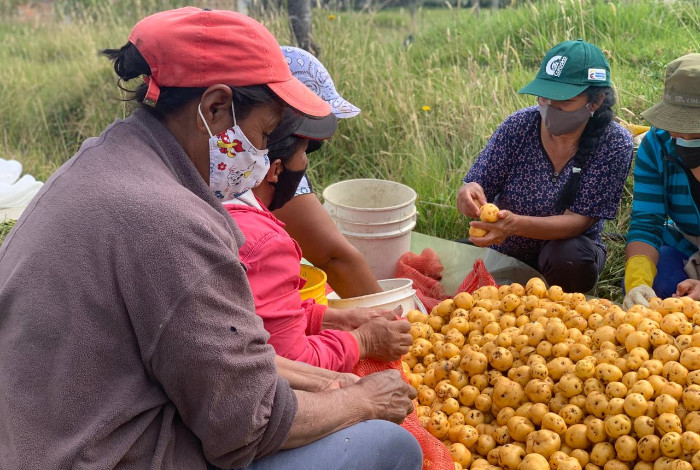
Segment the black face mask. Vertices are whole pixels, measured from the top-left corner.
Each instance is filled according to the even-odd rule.
[[[271,211],[281,208],[285,204],[293,198],[301,180],[307,170],[292,171],[285,168],[278,176],[278,181],[274,185],[275,191],[271,202],[268,208]]]
[[[685,166],[690,169],[694,169],[700,166],[700,147],[689,147],[678,145],[678,143],[675,143],[675,148],[676,152]]]

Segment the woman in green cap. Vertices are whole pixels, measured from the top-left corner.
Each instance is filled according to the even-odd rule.
[[[634,178],[634,197],[629,231],[627,236],[625,280],[626,296],[624,302],[626,309],[636,304],[649,305],[650,298],[688,295],[700,301],[700,178],[700,53],[690,53],[670,62],[666,69],[664,93],[662,100],[641,115],[653,126],[641,142],[635,161]]]
[[[615,217],[632,158],[633,144],[630,134],[613,120],[614,95],[611,85],[609,64],[599,48],[582,40],[562,42],[548,51],[534,80],[521,89],[520,93],[537,96],[537,105],[517,111],[506,119],[494,133],[466,176],[457,198],[457,207],[466,217],[478,218],[481,205],[492,201],[499,207],[498,220],[492,223],[472,221],[471,226],[488,231],[485,236],[469,238],[477,246],[489,247],[525,262],[542,273],[548,283],[559,285],[569,292],[587,292],[595,286],[606,259],[606,250],[601,238],[604,222]]]

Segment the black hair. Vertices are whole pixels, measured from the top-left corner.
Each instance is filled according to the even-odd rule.
[[[268,146],[268,154],[270,162],[274,162],[276,160],[281,160],[283,164],[293,156],[303,144],[305,139],[302,138],[295,135],[290,135],[273,143]]]
[[[119,78],[118,87],[130,95],[123,101],[135,101],[143,107],[151,109],[158,115],[167,115],[173,113],[192,101],[200,98],[206,89],[201,87],[161,87],[159,97],[154,108],[143,102],[149,86],[143,82],[135,89],[131,89],[124,86],[124,82],[143,76],[150,76],[151,68],[133,43],[129,42],[118,49],[105,49],[100,52],[114,63],[114,70]],[[277,96],[271,91],[267,85],[254,85],[242,87],[231,87],[233,94],[233,102],[237,119],[245,119],[253,108],[259,105],[272,102],[281,102]]]
[[[589,87],[586,91],[588,99],[588,103],[593,103],[597,101],[602,93],[604,98],[601,104],[589,120],[581,136],[576,153],[573,158],[573,163],[574,171],[568,183],[563,189],[559,196],[556,206],[557,210],[562,212],[570,206],[574,201],[580,186],[581,171],[586,167],[589,157],[597,147],[600,139],[607,127],[612,121],[614,116],[612,108],[615,103],[614,91],[609,87]]]

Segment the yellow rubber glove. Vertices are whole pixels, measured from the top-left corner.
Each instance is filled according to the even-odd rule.
[[[635,286],[644,285],[651,287],[657,272],[655,264],[648,256],[642,255],[634,255],[627,260],[625,270],[625,286],[626,292],[630,292]]]

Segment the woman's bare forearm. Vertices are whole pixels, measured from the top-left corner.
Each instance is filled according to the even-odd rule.
[[[639,241],[634,241],[627,244],[625,251],[627,260],[628,259],[636,255],[641,255],[649,257],[655,264],[658,262],[659,257],[659,253],[654,247],[647,243]]]
[[[353,388],[341,388],[319,393],[313,393],[302,391],[295,391],[298,403],[296,416],[288,437],[283,448],[288,449],[302,446],[315,441],[335,432],[370,418],[353,396],[358,392]]]
[[[518,216],[520,220],[517,231],[512,234],[534,239],[547,240],[551,240],[572,238],[585,232],[595,221],[595,219],[568,212],[561,215],[542,217]]]
[[[346,374],[312,366],[303,362],[293,361],[277,355],[275,360],[277,367],[278,374],[282,377],[289,381],[291,388],[295,390],[314,392],[322,391],[352,383],[358,379],[352,374]]]
[[[301,246],[304,257],[327,274],[328,282],[342,298],[353,297],[381,292],[381,289],[362,254],[345,239],[319,201],[315,194],[306,194],[295,197],[273,214],[285,223],[285,229]]]
[[[413,400],[416,396],[415,389],[403,381],[398,370],[385,370],[364,377],[352,385],[328,391],[316,393],[297,391],[297,413],[284,448],[292,448],[307,444],[359,422],[371,419],[383,419],[400,424],[413,409]]]

